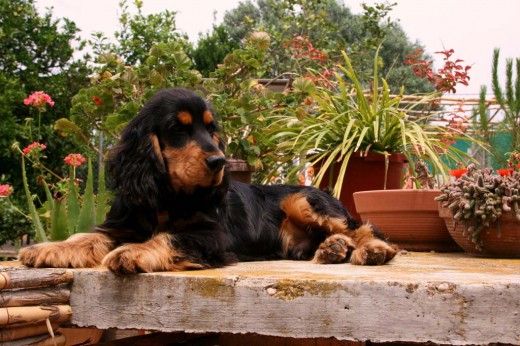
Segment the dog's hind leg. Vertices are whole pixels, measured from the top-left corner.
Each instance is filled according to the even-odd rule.
[[[98,266],[107,253],[109,253],[114,247],[114,243],[112,239],[101,233],[78,233],[63,241],[41,243],[21,249],[19,253],[19,260],[25,265],[32,267],[76,268],[89,268]]]
[[[308,194],[309,190],[289,195],[283,199],[280,206],[286,216],[279,233],[282,240],[282,247],[287,258],[298,259],[307,259],[309,251],[313,252],[311,258],[314,263],[339,263],[348,261],[353,264],[366,265],[376,265],[383,264],[392,259],[397,252],[397,248],[386,241],[381,233],[376,230],[369,224],[365,224],[359,227],[356,223],[349,220],[348,215],[338,204],[336,200],[332,201],[331,197],[316,190],[312,191],[312,196]],[[357,228],[352,230],[349,225]]]

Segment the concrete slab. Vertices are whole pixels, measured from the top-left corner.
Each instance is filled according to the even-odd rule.
[[[176,332],[256,333],[262,335],[297,338],[323,338],[334,337],[339,340],[386,342],[433,342],[443,344],[486,344],[493,343],[520,344],[520,260],[470,258],[463,254],[404,253],[399,255],[388,266],[364,267],[347,264],[335,265],[317,265],[305,262],[284,261],[243,263],[220,269],[184,272],[143,274],[127,277],[117,277],[106,270],[96,269],[74,270],[75,276],[71,291],[72,323],[81,326],[93,326],[99,328],[139,329]]]

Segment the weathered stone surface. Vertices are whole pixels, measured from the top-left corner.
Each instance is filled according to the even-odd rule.
[[[337,265],[316,265],[304,262],[281,261],[244,263],[220,269],[171,273],[142,274],[120,278],[104,270],[75,270],[70,303],[73,310],[72,323],[81,326],[94,326],[98,328],[145,329],[163,331],[250,333],[286,337],[334,337],[341,340],[350,340],[434,342],[444,344],[478,344],[499,343],[520,344],[520,260],[480,259],[458,254],[409,253],[400,255],[388,265],[375,267],[364,267],[347,264]]]

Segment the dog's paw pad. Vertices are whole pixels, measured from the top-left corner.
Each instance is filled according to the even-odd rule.
[[[319,247],[315,254],[313,261],[315,263],[320,263],[324,264],[333,263],[340,263],[344,261],[348,258],[349,253],[354,249],[354,244],[352,240],[348,236],[341,234],[336,234],[327,238]]]
[[[391,260],[396,254],[398,250],[396,246],[390,244],[382,240],[377,239],[373,239],[354,250],[352,254],[350,259],[350,263],[360,265],[381,265]]]

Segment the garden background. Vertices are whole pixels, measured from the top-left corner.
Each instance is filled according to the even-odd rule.
[[[470,92],[462,85],[456,86],[460,96],[477,97],[482,83],[489,86],[485,95],[491,95],[491,58],[495,47],[501,48],[502,68],[506,57],[520,56],[519,45],[511,44],[510,38],[518,37],[518,26],[507,24],[518,11],[518,2],[457,1],[401,2],[417,14],[414,18],[432,34],[448,30],[450,37],[439,37],[432,47],[426,46],[421,38],[409,35],[405,26],[396,20],[400,3],[370,3],[361,7],[355,2],[356,12],[351,11],[347,2],[294,0],[243,2],[221,2],[229,12],[219,13],[216,20],[200,17],[202,11],[184,23],[204,23],[200,37],[191,29],[189,36],[179,23],[184,13],[171,2],[114,1],[94,2],[87,2],[14,0],[1,2],[0,87],[0,183],[14,187],[8,201],[0,198],[0,244],[8,240],[19,241],[21,235],[31,233],[31,217],[21,217],[28,214],[21,169],[20,149],[40,140],[46,147],[27,173],[33,199],[40,208],[37,213],[50,223],[49,205],[45,205],[45,183],[52,187],[53,197],[58,200],[68,193],[68,184],[60,185],[70,171],[63,159],[71,153],[80,153],[91,158],[94,167],[99,167],[103,153],[117,138],[120,130],[154,91],[169,86],[197,87],[205,78],[212,77],[216,82],[203,85],[210,91],[227,90],[229,94],[216,95],[212,101],[224,116],[228,111],[238,115],[237,129],[252,124],[250,108],[270,110],[282,101],[272,97],[254,98],[256,90],[241,95],[231,110],[225,108],[236,90],[251,88],[240,83],[252,77],[265,79],[303,75],[309,70],[324,74],[334,65],[342,50],[347,50],[358,74],[368,88],[376,56],[380,76],[385,76],[393,91],[404,85],[407,94],[433,91],[433,85],[424,79],[418,78],[405,62],[407,56],[423,50],[418,57],[439,66],[444,62],[435,53],[454,48],[457,57],[481,75],[484,70],[484,81],[470,79]],[[261,161],[271,149],[258,130],[236,143],[230,142],[230,149],[245,149],[248,161],[262,171],[269,165]],[[51,96],[54,104],[39,108],[24,105],[24,98],[38,90]],[[300,94],[294,94],[291,101],[284,100],[284,105],[298,114],[305,101],[305,85],[301,85]],[[450,40],[457,36],[479,52],[478,61],[466,57],[471,54]],[[87,168],[85,164],[73,172],[81,182],[87,180]],[[255,36],[252,44],[247,38],[253,32],[267,33]],[[49,170],[59,178],[51,184]],[[86,29],[78,23],[94,23]],[[97,182],[99,169],[93,173]],[[47,12],[43,7],[55,6]],[[379,56],[374,53],[381,46]],[[158,7],[146,7],[153,3]]]

